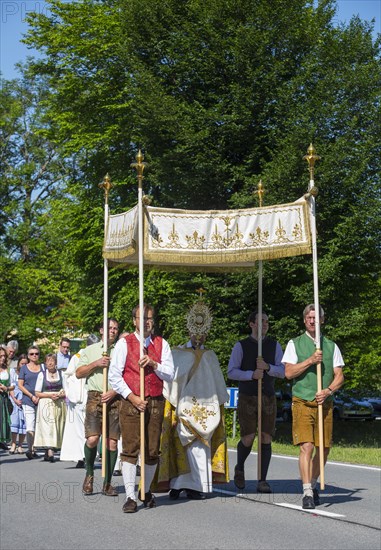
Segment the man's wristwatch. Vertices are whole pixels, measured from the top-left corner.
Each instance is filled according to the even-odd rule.
[[[334,395],[334,391],[329,387],[327,388],[330,393],[331,397],[332,396]]]

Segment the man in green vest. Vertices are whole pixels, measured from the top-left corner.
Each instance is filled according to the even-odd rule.
[[[292,428],[294,445],[298,445],[300,449],[299,462],[299,468],[303,486],[302,509],[314,509],[316,505],[320,504],[319,495],[316,485],[320,474],[319,449],[318,405],[323,405],[324,449],[324,463],[326,462],[332,443],[333,413],[333,395],[342,385],[344,381],[342,370],[344,363],[340,350],[334,342],[322,336],[319,346],[315,341],[315,304],[308,304],[303,312],[303,318],[306,329],[304,334],[288,342],[282,361],[285,365],[285,377],[293,380],[292,399],[292,409],[293,423]],[[317,374],[317,363],[321,363],[322,383],[322,390],[318,393]],[[324,311],[320,306],[320,323],[324,324]]]

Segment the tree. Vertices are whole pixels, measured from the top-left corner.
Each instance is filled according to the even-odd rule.
[[[36,74],[47,76],[52,93],[46,106],[68,157],[75,155],[77,172],[69,184],[82,220],[70,233],[87,237],[76,240],[76,262],[88,251],[92,232],[89,219],[100,221],[98,183],[108,170],[116,183],[111,204],[115,212],[129,207],[137,200],[129,165],[138,144],[145,147],[150,168],[144,187],[158,206],[191,208],[237,208],[256,204],[252,194],[261,178],[266,189],[265,204],[292,202],[306,192],[308,184],[307,166],[302,159],[311,140],[322,158],[316,169],[316,181],[320,191],[318,198],[318,245],[321,301],[327,310],[326,334],[336,338],[350,367],[346,372],[350,384],[360,385],[362,364],[367,361],[367,373],[377,385],[378,359],[372,350],[380,343],[380,332],[364,335],[365,322],[379,324],[380,200],[378,161],[380,154],[380,40],[372,41],[372,26],[354,17],[348,26],[334,27],[335,1],[322,0],[316,6],[310,1],[262,0],[179,1],[129,0],[87,1],[69,4],[54,0],[50,15],[30,15],[31,28],[27,42],[45,53],[45,57],[31,65]],[[265,263],[265,304],[275,319],[276,334],[284,344],[301,324],[301,310],[312,298],[311,259],[303,257]],[[216,323],[235,338],[255,300],[256,276],[228,275],[202,277],[211,297]],[[179,310],[186,306],[190,289],[201,277],[153,273],[146,277],[146,294],[160,300],[161,310],[175,318],[175,330],[162,316],[164,329],[178,338],[180,317],[169,300],[176,297]],[[136,279],[131,272],[115,272],[111,282],[111,308],[120,311],[136,297]],[[83,278],[94,280],[95,267],[101,265],[93,247]],[[101,310],[100,292],[90,284],[91,317]],[[229,339],[216,334],[210,343],[226,358]]]
[[[1,94],[3,113],[1,128],[1,183],[2,221],[0,236],[1,255],[0,274],[3,283],[0,293],[4,306],[0,331],[4,341],[13,334],[26,345],[32,341],[64,329],[66,324],[79,315],[70,299],[76,279],[67,261],[65,234],[63,229],[68,211],[53,206],[59,204],[68,175],[68,169],[60,154],[60,149],[54,139],[54,124],[46,120],[44,105],[50,92],[44,78],[32,77],[26,70],[21,79],[3,83]],[[60,333],[52,338],[59,339]]]

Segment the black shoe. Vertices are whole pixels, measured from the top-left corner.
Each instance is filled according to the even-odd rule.
[[[238,470],[236,465],[235,469],[234,480],[234,482],[237,488],[242,490],[243,489],[245,488],[245,478],[244,471]]]
[[[34,450],[32,453],[32,457],[35,458],[40,458],[40,454],[39,456]]]
[[[54,455],[50,456],[49,455],[48,461],[52,463],[55,463],[55,459]]]
[[[143,502],[144,507],[152,508],[156,507],[156,501],[154,496],[151,492],[149,489],[149,491],[145,493],[145,497],[143,500],[141,497],[141,492],[139,489],[138,495],[138,499]]]
[[[313,490],[313,499],[315,506],[319,506],[320,504],[320,499],[318,490],[315,487]]]
[[[259,480],[257,486],[257,492],[260,493],[272,493],[271,487],[269,485],[266,480]]]
[[[315,506],[313,496],[307,495],[305,495],[302,500],[302,508],[305,509],[315,509]]]
[[[29,460],[33,459],[33,453],[30,451],[28,451],[24,454],[26,454],[26,456]]]
[[[183,490],[184,489],[171,489],[169,492],[169,498],[175,500],[177,500],[178,499],[180,495]]]
[[[83,460],[78,460],[77,464],[76,464],[75,468],[79,468],[81,469],[85,468],[85,461]]]
[[[4,442],[0,442],[0,448],[3,450],[8,451],[8,447],[6,443]]]

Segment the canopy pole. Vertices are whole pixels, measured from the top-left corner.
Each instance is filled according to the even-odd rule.
[[[257,478],[259,482],[261,478],[262,450],[262,379],[258,379],[258,425],[257,462]],[[258,358],[262,358],[262,291],[263,273],[263,269],[262,260],[259,260],[258,271],[258,313],[257,317],[258,335]]]
[[[131,164],[131,167],[135,168],[137,172],[138,188],[138,254],[139,276],[139,314],[140,358],[144,353],[144,302],[144,277],[143,273],[144,265],[144,258],[143,254],[144,242],[143,227],[144,229],[143,208],[143,199],[142,182],[144,178],[143,173],[146,166],[143,155],[140,148],[136,157],[136,162]],[[145,411],[140,411],[140,459],[141,467],[140,490],[143,499],[146,492],[145,489]],[[145,374],[143,367],[140,370],[140,399],[145,400],[145,382],[144,378]]]
[[[262,449],[262,379],[258,379],[258,390],[257,397],[258,403],[257,426],[257,480],[261,481]],[[262,304],[263,288],[263,265],[262,260],[258,260],[258,311],[257,318],[258,336],[257,334],[258,342],[258,358],[262,358],[262,312],[263,308]],[[260,180],[256,193],[258,194],[259,202],[259,206],[262,207],[264,190],[262,185],[262,181]]]
[[[103,356],[108,356],[108,260],[104,258],[104,291],[103,295],[104,299],[103,308]],[[106,471],[107,455],[106,451],[107,431],[107,403],[102,403],[102,444],[101,448],[102,458],[102,470],[101,475],[104,480],[106,476]],[[105,202],[104,211],[104,234],[106,237],[107,233],[109,211],[108,198],[110,190],[112,186],[109,174],[106,174],[102,183],[98,186],[103,189]],[[103,368],[103,378],[102,389],[103,393],[106,393],[108,388],[108,368]]]
[[[319,190],[315,187],[314,180],[314,166],[316,161],[321,158],[316,155],[316,151],[311,142],[306,154],[303,158],[308,161],[310,174],[309,191],[305,197],[309,199],[311,224],[312,244],[313,274],[314,296],[315,318],[315,342],[316,350],[320,351],[321,347],[320,318],[319,290],[318,281],[317,239],[316,234],[316,203],[315,198]],[[323,491],[325,487],[324,464],[324,434],[323,411],[323,405],[319,403],[318,408],[319,444],[320,485]],[[321,363],[317,363],[317,391],[322,392],[322,374]]]

